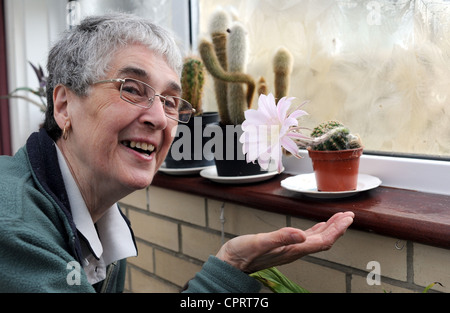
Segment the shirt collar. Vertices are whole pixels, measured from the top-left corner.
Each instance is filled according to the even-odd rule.
[[[94,225],[88,209],[76,183],[68,167],[65,159],[57,145],[55,145],[62,174],[69,200],[73,219],[78,231],[82,234],[86,241],[92,254],[98,259],[102,258],[106,264],[129,257],[138,255],[132,232],[116,204],[110,207],[97,223]]]

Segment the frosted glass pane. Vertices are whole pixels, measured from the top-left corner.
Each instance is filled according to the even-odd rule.
[[[284,46],[290,50],[295,59],[291,78],[289,96],[298,97],[298,103],[306,98],[312,101],[304,108],[311,115],[303,121],[305,126],[312,127],[323,120],[337,119],[349,126],[351,130],[360,134],[367,150],[413,154],[423,154],[450,157],[450,1],[413,1],[287,0],[200,0],[200,36],[209,39],[208,28],[210,15],[220,6],[226,9],[247,28],[250,47],[247,70],[256,80],[261,76],[265,77],[272,92],[274,78],[271,63],[274,53],[279,46]],[[210,80],[206,96],[208,103],[215,102],[214,91]]]
[[[82,16],[101,14],[112,12],[123,12],[132,13],[149,19],[158,24],[168,27],[172,27],[172,1],[168,0],[91,0],[79,0]]]

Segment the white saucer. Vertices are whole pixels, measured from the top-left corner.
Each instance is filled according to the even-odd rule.
[[[281,186],[286,189],[298,192],[311,197],[320,198],[339,198],[348,197],[367,190],[373,189],[381,185],[381,181],[379,178],[370,175],[364,174],[359,174],[358,177],[357,189],[350,191],[330,192],[326,192],[318,191],[316,183],[315,175],[313,172],[308,174],[303,174],[295,176],[289,177],[281,181]]]
[[[211,168],[215,169],[215,165],[203,167],[185,168],[166,168],[164,162],[161,167],[160,166],[159,171],[164,173],[167,174],[176,176],[189,175],[194,175],[199,173],[203,170]]]
[[[215,167],[205,169],[200,172],[201,176],[215,182],[227,184],[242,184],[258,182],[270,179],[271,178],[278,174],[278,171],[272,171],[256,175],[242,176],[219,176]]]

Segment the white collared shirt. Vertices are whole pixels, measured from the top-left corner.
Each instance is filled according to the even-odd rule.
[[[79,233],[81,233],[85,240],[81,240],[82,253],[84,258],[82,266],[87,275],[88,281],[92,284],[102,281],[106,278],[106,267],[113,262],[129,257],[138,255],[130,228],[122,216],[116,203],[112,205],[95,225],[94,225],[88,209],[77,185],[68,167],[64,157],[55,143],[60,167],[70,204],[73,219]]]

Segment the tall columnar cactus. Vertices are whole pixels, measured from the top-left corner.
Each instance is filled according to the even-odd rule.
[[[203,89],[205,81],[205,68],[201,60],[195,57],[187,57],[184,62],[181,78],[182,88],[182,98],[186,100],[191,103],[196,111],[196,115],[202,114],[203,110],[202,107],[202,103]]]
[[[288,95],[288,93],[290,82],[290,77],[292,72],[293,66],[293,57],[289,50],[284,47],[280,47],[275,54],[273,61],[273,68],[275,76],[275,98],[280,99]]]
[[[247,55],[248,49],[247,34],[245,28],[239,22],[235,22],[232,26],[229,31],[230,34],[228,39],[227,50],[228,60],[229,66],[228,71],[231,73],[244,73],[247,65]],[[251,98],[248,103],[245,99],[245,87],[243,83],[239,82],[231,82],[228,86],[228,108],[230,119],[233,124],[240,124],[245,120],[244,111],[248,109],[251,105]]]
[[[224,10],[220,9],[214,12],[210,21],[209,30],[213,45],[213,51],[209,51],[210,55],[214,51],[217,58],[217,62],[224,71],[227,71],[228,67],[227,47],[228,29],[230,22],[230,17]],[[228,83],[222,79],[216,78],[213,74],[214,78],[214,86],[220,119],[225,124],[229,124],[230,122],[228,110]]]
[[[362,147],[362,145],[359,137],[354,135],[350,133],[349,129],[339,122],[335,121],[328,121],[321,124],[314,128],[311,134],[312,139],[313,137],[313,143],[309,146],[313,150],[324,151],[339,150],[354,149]]]
[[[199,52],[205,66],[208,71],[214,78],[215,92],[221,123],[225,125],[232,124],[236,125],[241,123],[245,120],[244,111],[251,107],[255,88],[255,81],[251,76],[245,73],[248,45],[247,36],[247,32],[243,25],[236,21],[230,28],[230,19],[228,14],[224,10],[220,9],[213,14],[210,24],[210,34],[212,39],[212,43],[206,40],[201,41],[199,47]],[[293,58],[290,52],[286,48],[280,47],[274,57],[273,64],[275,76],[275,97],[278,99],[287,96],[293,64]],[[258,83],[258,95],[268,93],[268,87],[263,77]],[[245,87],[247,88],[245,96]]]
[[[222,80],[226,82],[237,83],[243,83],[247,84],[247,90],[246,101],[244,98],[244,101],[248,106],[251,105],[255,88],[255,83],[252,77],[246,73],[238,72],[227,72],[221,67],[215,54],[214,49],[211,43],[205,40],[202,40],[199,46],[199,52],[201,56],[205,66],[212,76],[218,79]],[[226,117],[221,116],[221,120],[223,124],[236,124],[231,121],[229,115],[227,119]],[[217,93],[215,97],[218,97]],[[221,109],[219,105],[219,111]]]
[[[201,41],[199,47],[199,52],[207,70],[215,78],[215,84],[216,98],[218,106],[221,123],[225,125],[236,125],[241,124],[244,120],[244,111],[251,106],[255,89],[255,83],[252,77],[244,72],[246,65],[247,42],[246,37],[246,31],[242,25],[236,23],[230,28],[230,21],[226,12],[222,10],[217,10],[213,16],[210,25],[210,31],[212,39],[212,44],[206,40]],[[243,84],[247,86],[246,95]]]

